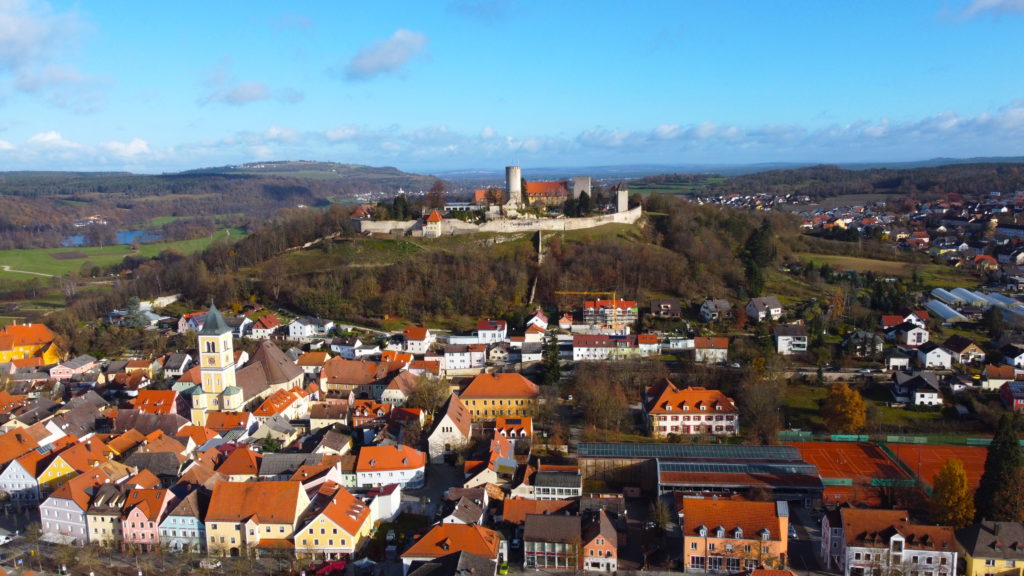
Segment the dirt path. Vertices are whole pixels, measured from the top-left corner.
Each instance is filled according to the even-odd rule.
[[[45,277],[52,277],[55,275],[49,274],[36,272],[17,270],[12,270],[10,266],[6,265],[2,265],[0,268],[1,269],[6,272],[34,275]]]

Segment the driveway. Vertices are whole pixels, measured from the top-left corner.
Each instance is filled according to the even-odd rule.
[[[429,464],[426,473],[426,482],[424,488],[403,490],[402,497],[403,505],[409,511],[427,516],[432,518],[439,506],[442,497],[449,488],[455,486],[461,487],[464,481],[462,470],[447,464]]]

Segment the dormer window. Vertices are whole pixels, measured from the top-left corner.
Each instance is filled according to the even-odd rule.
[[[734,532],[734,538],[739,539],[743,538],[743,531],[741,527],[737,527]]]
[[[702,411],[706,411],[706,406],[702,405],[700,407],[701,412]]]
[[[770,532],[766,529],[762,529],[759,534],[761,538],[761,540],[765,541],[769,540],[770,536]]]
[[[716,411],[720,411],[722,410],[722,406],[716,404],[715,409]]]
[[[666,404],[665,408],[667,412],[668,411],[672,411],[672,405],[670,404]]]
[[[698,527],[698,535],[702,537],[707,537],[707,528],[702,525]]]
[[[719,538],[724,538],[725,536],[725,531],[724,527],[719,526],[716,530],[716,537]]]
[[[689,411],[690,407],[686,404],[685,403],[682,407],[683,410],[685,411]]]

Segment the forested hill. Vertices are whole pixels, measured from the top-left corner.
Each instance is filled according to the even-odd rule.
[[[436,178],[402,172],[394,168],[311,162],[275,162],[208,169],[172,174],[148,175],[114,172],[0,172],[0,249],[56,246],[67,235],[75,232],[74,222],[92,216],[98,216],[117,229],[155,228],[173,223],[172,230],[163,230],[164,235],[181,230],[181,223],[203,219],[206,226],[241,227],[276,216],[282,210],[304,206],[319,207],[354,201],[369,201],[392,196],[401,189],[412,192],[430,190]]]
[[[685,186],[701,196],[713,196],[729,194],[805,194],[814,198],[820,198],[848,194],[873,194],[932,195],[954,193],[972,195],[992,191],[1011,192],[1024,189],[1024,163],[976,163],[902,169],[890,169],[876,168],[861,170],[844,169],[834,165],[821,165],[803,168],[767,171],[726,178],[717,175],[673,174],[655,175],[630,181],[631,186]]]

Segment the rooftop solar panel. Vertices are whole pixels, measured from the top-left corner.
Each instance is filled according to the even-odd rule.
[[[794,446],[759,446],[646,443],[579,443],[578,448],[579,458],[641,458],[739,460],[764,460],[804,462],[799,452]]]

